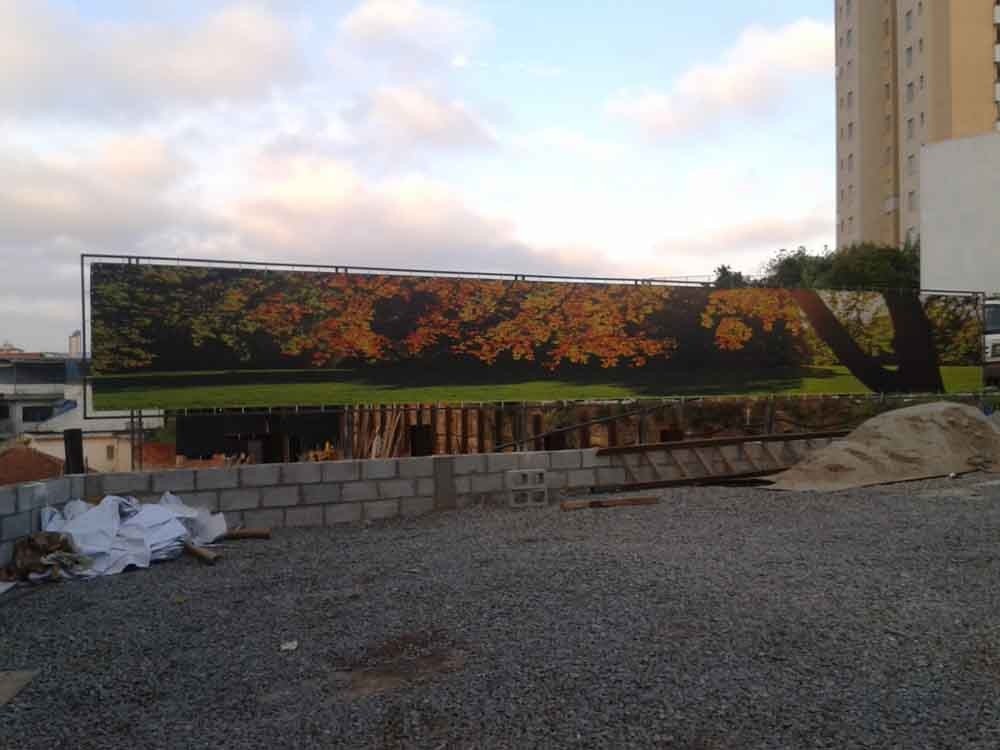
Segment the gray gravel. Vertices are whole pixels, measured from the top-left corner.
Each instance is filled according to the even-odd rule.
[[[816,747],[997,748],[1000,744],[1000,491],[976,478],[816,496],[731,488],[669,490],[658,507],[573,512],[473,510],[363,527],[279,532],[270,542],[234,542],[220,565],[207,569],[188,559],[93,582],[41,587],[0,598],[0,669],[40,669],[38,677],[0,713],[0,748],[519,748],[542,747],[811,748]],[[298,649],[282,652],[281,643],[294,639]]]

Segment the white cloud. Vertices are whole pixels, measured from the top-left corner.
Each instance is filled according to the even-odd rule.
[[[140,23],[94,23],[50,6],[39,0],[0,1],[0,112],[52,114],[69,110],[94,117],[111,112],[144,112],[176,103],[196,104],[261,96],[276,84],[294,79],[299,73],[300,61],[294,34],[283,18],[261,7],[232,5],[183,27]]]
[[[570,156],[600,163],[609,163],[621,158],[626,153],[626,149],[622,144],[593,138],[569,128],[549,127],[513,139],[513,145],[517,148],[532,152],[549,153],[554,150]]]
[[[722,121],[771,111],[786,92],[791,81],[801,76],[832,75],[834,60],[834,30],[830,24],[808,19],[803,19],[775,29],[753,26],[744,31],[735,45],[724,54],[721,62],[696,66],[683,73],[668,92],[651,89],[618,92],[606,106],[610,113],[634,122],[652,137],[661,138],[686,135]]]
[[[444,6],[419,0],[363,0],[357,8],[344,17],[340,25],[341,34],[350,43],[365,50],[405,64],[421,63],[452,64],[455,60],[468,59],[464,56],[488,30],[487,25],[476,17]]]
[[[489,126],[469,110],[461,101],[447,100],[425,89],[397,86],[380,88],[374,92],[367,105],[365,115],[365,125],[374,141],[394,147],[408,148],[426,146],[437,148],[461,148],[490,146],[496,141]]]

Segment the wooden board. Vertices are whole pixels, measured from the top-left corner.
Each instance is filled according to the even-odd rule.
[[[608,508],[642,506],[655,505],[659,503],[659,497],[629,497],[625,498],[615,498],[588,500],[567,500],[562,502],[560,506],[562,511],[568,511],[595,508]]]

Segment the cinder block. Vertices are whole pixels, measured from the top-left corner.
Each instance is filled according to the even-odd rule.
[[[11,562],[13,557],[14,546],[13,542],[2,542],[0,545],[0,567],[5,566]]]
[[[223,513],[226,521],[228,530],[232,530],[244,527],[245,525],[243,512],[239,511],[231,511]]]
[[[504,490],[504,474],[481,474],[471,476],[471,492],[476,493],[483,493],[496,492]]]
[[[377,501],[367,502],[363,503],[363,512],[365,520],[381,520],[391,518],[399,515],[399,500],[379,500]]]
[[[463,495],[472,492],[472,476],[466,476],[464,477],[456,477],[453,481],[454,492],[459,495]]]
[[[360,481],[347,483],[341,486],[341,500],[344,502],[352,502],[370,500],[374,500],[378,499],[377,482]]]
[[[416,489],[416,484],[414,480],[406,479],[408,480],[399,479],[397,480],[384,480],[378,482],[379,498],[388,499],[407,497],[414,497]]]
[[[550,468],[554,470],[564,469],[562,470],[578,469],[582,468],[582,454],[580,450],[566,450],[564,451],[558,451],[550,453]]]
[[[553,471],[546,472],[546,486],[550,489],[562,489],[568,486],[567,472]]]
[[[596,470],[594,469],[570,470],[567,475],[567,486],[575,488],[578,487],[592,487],[597,485]]]
[[[582,469],[606,467],[611,466],[611,456],[597,456],[598,449],[585,449],[581,451]]]
[[[547,492],[544,487],[540,488],[534,487],[534,488],[510,490],[509,503],[512,508],[519,508],[543,506],[547,504]]]
[[[433,457],[433,494],[435,498],[437,509],[451,509],[457,507],[456,494],[457,490],[455,486],[453,471],[453,459],[449,457]]]
[[[341,504],[329,505],[325,507],[325,521],[326,525],[335,525],[360,521],[362,516],[362,503],[343,503]]]
[[[617,485],[626,483],[627,479],[626,470],[622,467],[610,467],[606,468],[597,468],[597,482],[599,486]]]
[[[33,516],[37,516],[37,511],[27,511],[8,516],[0,520],[0,541],[14,541],[19,538],[31,534],[37,528],[33,528]]]
[[[176,495],[180,495],[181,493],[193,491],[195,488],[195,472],[192,470],[175,470],[171,471],[158,472],[151,475],[152,481],[152,492],[157,493],[170,492]]]
[[[105,494],[103,488],[102,475],[96,474],[87,474],[84,478],[84,497],[79,499],[94,499],[98,500],[103,498]]]
[[[258,465],[244,466],[239,469],[239,481],[241,486],[246,487],[255,487],[276,485],[280,483],[281,468],[280,464],[260,464]]]
[[[187,492],[179,496],[184,503],[192,507],[203,508],[216,513],[219,509],[219,493],[214,491],[204,491],[202,492]]]
[[[328,483],[354,481],[360,479],[360,462],[353,460],[345,460],[347,461],[326,462],[322,463],[322,477],[323,481]]]
[[[236,510],[243,510],[257,508],[260,504],[260,490],[253,488],[246,488],[242,489],[233,489],[221,491],[219,500],[221,509],[225,511]]]
[[[101,488],[104,495],[134,495],[135,493],[150,492],[151,488],[150,474],[135,472],[133,473],[114,473],[101,475]]]
[[[417,480],[416,494],[419,496],[435,496],[435,483],[433,478],[422,478]]]
[[[17,492],[14,486],[0,488],[0,516],[10,515],[16,512],[17,508]]]
[[[303,485],[301,489],[302,493],[302,501],[306,504],[322,504],[339,502],[341,499],[342,484],[335,484],[323,483],[317,484]]]
[[[487,462],[485,454],[472,454],[470,455],[458,455],[454,456],[454,466],[453,470],[455,475],[461,475],[481,473],[486,471]]]
[[[507,487],[513,489],[521,489],[529,487],[544,487],[546,484],[546,479],[547,471],[540,469],[517,469],[505,472],[506,482]]]
[[[397,476],[398,467],[396,459],[374,459],[362,461],[362,479],[391,479]]]
[[[258,489],[261,500],[261,505],[265,507],[277,507],[290,506],[298,504],[300,499],[299,486],[278,486],[276,487],[263,487]]]
[[[518,454],[514,453],[493,453],[487,455],[487,472],[494,473],[518,468]]]
[[[83,475],[73,475],[69,477],[70,483],[69,499],[83,499],[86,491],[86,477]]]
[[[550,465],[550,454],[546,452],[526,452],[518,454],[518,468],[523,469],[548,469]]]
[[[63,503],[71,499],[71,487],[69,478],[63,477],[47,480],[47,504],[52,505],[59,503]]]
[[[322,481],[322,467],[319,463],[313,462],[303,462],[299,463],[282,465],[282,482],[285,484],[303,484],[318,483]]]
[[[288,527],[315,527],[324,525],[324,507],[318,506],[300,507],[288,508],[285,513],[285,525]]]
[[[405,478],[429,477],[433,476],[433,456],[405,458],[399,460],[399,478]]]
[[[413,497],[400,500],[400,507],[401,515],[405,517],[412,517],[426,514],[432,512],[435,507],[435,502],[433,497]]]
[[[244,512],[243,516],[245,524],[249,527],[256,527],[263,526],[273,528],[282,528],[285,524],[284,516],[285,510],[278,508],[273,509],[249,510]]]
[[[226,489],[238,487],[239,474],[237,469],[212,469],[200,470],[196,472],[196,489]]]
[[[49,501],[48,487],[46,482],[32,482],[17,486],[17,511],[24,512],[47,505]]]

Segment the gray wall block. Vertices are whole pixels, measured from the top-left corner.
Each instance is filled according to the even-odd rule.
[[[17,490],[13,485],[8,487],[0,487],[0,516],[10,515],[16,512],[17,508]]]
[[[612,465],[611,456],[597,456],[597,449],[584,449],[582,452],[582,468],[591,468],[608,467]]]
[[[399,500],[380,500],[363,503],[363,511],[365,520],[381,520],[394,517],[399,515]]]
[[[72,475],[67,478],[70,480],[70,495],[69,499],[82,499],[85,497],[86,489],[86,477],[83,475]]]
[[[550,465],[550,454],[546,452],[526,452],[517,454],[518,460],[517,468],[524,469],[548,469]]]
[[[280,484],[281,466],[278,464],[258,464],[260,465],[246,466],[239,468],[239,477],[240,485],[246,487],[267,486]]]
[[[265,507],[279,507],[297,505],[300,500],[300,490],[299,486],[279,486],[277,487],[263,487],[258,489],[261,500],[261,505]]]
[[[582,468],[582,452],[579,450],[568,450],[566,451],[557,451],[550,454],[550,466],[552,470],[565,470]]]
[[[399,470],[398,474],[400,478],[404,478],[433,477],[433,456],[425,456],[423,457],[403,458],[399,459]]]
[[[487,493],[503,491],[505,488],[504,474],[490,474],[474,475],[470,477],[471,481],[471,493]]]
[[[176,495],[180,495],[181,493],[193,491],[195,488],[195,474],[194,470],[174,470],[170,471],[156,472],[151,475],[152,481],[152,492],[157,493],[170,492]]]
[[[237,469],[232,469],[213,469],[201,470],[197,472],[196,483],[196,489],[226,489],[238,487],[239,474]]]
[[[518,468],[518,454],[514,453],[494,453],[487,455],[487,470],[491,473],[505,471]]]
[[[623,484],[627,481],[627,477],[625,469],[621,467],[610,467],[606,468],[597,468],[597,483],[602,486],[609,485]]]
[[[243,517],[245,524],[249,527],[255,527],[264,526],[274,528],[280,528],[284,526],[284,510],[279,508],[273,509],[248,510],[243,513]]]
[[[596,469],[569,470],[567,477],[567,486],[576,488],[581,487],[592,487],[597,484]]]
[[[321,464],[314,462],[302,462],[293,464],[284,464],[282,467],[282,482],[285,484],[303,484],[318,483],[323,480]]]
[[[204,491],[200,492],[187,492],[179,496],[184,503],[192,507],[203,508],[213,512],[219,511],[219,493],[215,491]]]
[[[8,541],[12,542],[19,538],[30,534],[37,530],[37,511],[27,511],[4,517],[0,521],[0,541]]]
[[[356,522],[361,520],[362,516],[362,503],[352,503],[350,504],[340,504],[330,505],[325,507],[325,521],[326,525],[335,525]]]
[[[397,477],[398,467],[396,459],[378,459],[362,461],[362,479],[389,479]]]
[[[383,480],[378,482],[379,497],[386,499],[409,497],[414,496],[416,491],[416,482],[411,479],[401,479],[397,480]]]
[[[355,481],[360,478],[360,461],[348,460],[347,461],[325,462],[321,464],[323,481],[328,483],[337,482]]]
[[[345,483],[341,487],[341,497],[343,502],[352,502],[368,500],[374,500],[378,498],[377,482],[364,481]]]
[[[416,494],[419,496],[435,496],[435,482],[433,478],[421,478],[417,480]]]
[[[36,508],[39,508],[49,503],[49,492],[47,482],[33,482],[24,484],[18,485],[17,490],[17,511],[22,512],[29,511]]]
[[[5,566],[11,562],[13,557],[14,546],[13,542],[2,542],[0,545],[0,567]]]
[[[288,527],[318,527],[324,525],[324,510],[323,506],[318,506],[298,507],[288,508],[285,512],[285,525]]]
[[[321,483],[301,486],[303,503],[308,504],[322,504],[340,502],[342,495],[341,488],[341,484]]]
[[[146,473],[115,473],[101,475],[101,490],[104,495],[127,495],[151,491],[150,475]]]
[[[260,490],[252,488],[245,488],[243,489],[234,489],[224,490],[220,492],[220,508],[225,511],[250,509],[259,507],[260,501]]]
[[[453,470],[455,475],[462,475],[480,473],[486,470],[487,464],[486,456],[482,454],[473,454],[469,455],[458,455],[453,458],[454,466]]]
[[[434,457],[433,462],[434,473],[433,478],[433,492],[438,509],[452,509],[457,507],[456,491],[453,469],[453,459],[446,457]]]

